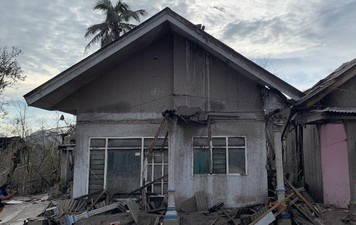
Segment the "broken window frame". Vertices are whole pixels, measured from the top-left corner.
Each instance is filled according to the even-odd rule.
[[[162,160],[161,163],[155,161],[154,159],[149,163],[147,151],[148,147],[151,143],[153,137],[89,137],[89,158],[88,156],[89,163],[89,170],[87,188],[87,194],[90,190],[90,187],[91,153],[92,150],[97,151],[104,151],[105,156],[104,163],[104,172],[103,189],[107,188],[107,182],[108,170],[107,172],[108,164],[108,154],[110,150],[128,149],[127,147],[109,146],[109,140],[125,140],[140,139],[141,144],[140,147],[136,146],[134,147],[140,150],[140,182],[139,186],[143,186],[143,179],[145,182],[145,184],[148,183],[154,179],[155,170],[158,166],[163,177],[165,172],[168,173],[168,142],[161,150],[161,146],[155,146],[152,153],[153,153],[152,157],[154,158],[154,154],[158,149],[158,151],[163,150],[161,157]],[[153,191],[155,185],[160,185],[160,193],[156,196],[161,196],[165,194],[167,190],[168,184],[168,176],[156,182],[147,187]],[[92,140],[100,140],[105,142],[105,145],[97,146],[92,146]],[[151,177],[152,178],[148,179],[148,166],[152,166],[151,169]],[[161,143],[164,139],[164,137],[158,137],[156,142]],[[129,149],[133,149],[130,146]]]
[[[211,136],[211,140],[209,142],[209,137],[205,136],[196,136],[192,138],[193,152],[193,175],[216,174],[242,175],[247,175],[247,143],[246,136]],[[229,154],[234,150],[244,150],[244,168],[241,168],[242,172],[230,172],[231,168],[230,169]],[[207,166],[202,172],[196,170],[196,164],[195,166],[196,161],[197,151],[207,151],[209,162],[206,162]],[[219,172],[214,166],[214,154],[217,155],[217,149],[224,151],[224,166],[219,169],[224,172]],[[234,145],[229,144],[229,140],[234,138],[243,138],[243,144],[239,145],[238,144]],[[206,139],[207,145],[196,145],[195,139]],[[220,139],[220,141],[224,139],[224,145],[214,145],[213,142],[214,138],[216,140]]]

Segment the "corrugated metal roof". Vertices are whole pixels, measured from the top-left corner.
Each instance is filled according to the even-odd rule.
[[[319,110],[315,110],[312,112],[324,112],[339,113],[356,114],[356,108],[348,108],[332,107],[327,107],[327,108]]]
[[[189,123],[194,123],[205,124],[207,123],[208,115],[207,113],[203,111],[198,107],[193,107],[181,106],[174,110],[165,110],[167,111],[163,112],[163,116],[167,117],[173,117],[173,116],[177,117],[180,122]]]
[[[352,74],[348,73],[350,71],[356,68],[356,58],[348,62],[344,63],[332,73],[323,79],[318,82],[312,87],[304,92],[306,95],[294,105],[298,108],[307,108],[314,104],[317,101],[321,99],[331,92],[356,75],[356,73]]]

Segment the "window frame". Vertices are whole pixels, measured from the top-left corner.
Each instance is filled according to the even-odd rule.
[[[103,189],[107,188],[108,162],[108,151],[118,149],[118,150],[123,149],[128,149],[128,148],[132,149],[137,148],[137,150],[140,150],[140,187],[144,186],[143,181],[143,177],[145,180],[145,184],[151,182],[147,182],[148,168],[149,164],[151,164],[152,168],[152,175],[151,180],[154,178],[154,171],[155,162],[148,163],[148,158],[145,154],[149,146],[150,142],[146,143],[149,145],[145,146],[145,140],[154,139],[154,137],[145,136],[141,137],[131,136],[133,137],[89,137],[88,148],[88,165],[87,188],[87,194],[90,190],[90,177],[91,151],[92,149],[105,151],[104,153],[105,157],[104,162],[104,174]],[[134,146],[136,147],[129,147],[109,146],[109,139],[140,139],[141,144],[140,147]],[[105,146],[95,147],[97,146],[91,146],[91,141],[94,139],[100,139],[105,140]],[[166,183],[168,187],[168,176],[167,179],[160,180],[161,184],[161,192],[156,196],[163,196],[167,190],[164,189]],[[162,175],[165,172],[164,167],[167,166],[167,174],[168,172],[168,159],[166,163],[164,160],[164,154],[162,154],[162,163],[155,163],[161,166]],[[168,140],[167,143],[162,150],[166,150],[168,158]],[[161,139],[164,141],[165,137],[159,136],[157,140]],[[153,192],[154,186],[157,182],[150,185]]]
[[[208,140],[209,145],[208,148],[199,146],[194,146],[194,138],[204,138],[208,139],[210,137],[206,136],[193,136],[192,139],[192,148],[193,152],[192,169],[193,176],[210,175],[230,175],[247,176],[248,174],[248,169],[247,171],[248,166],[247,157],[247,140],[246,135],[234,136],[228,135],[226,136],[222,135],[218,135],[216,136],[211,136],[211,140]],[[219,149],[223,148],[219,146],[213,146],[213,139],[215,138],[224,138],[225,140],[225,164],[226,172],[224,173],[214,173],[213,170],[213,155],[214,147],[216,148],[214,149],[221,148]],[[232,149],[244,149],[244,156],[245,164],[244,173],[234,173],[230,172],[229,157],[229,150]],[[207,149],[207,150],[209,154],[209,166],[208,164],[209,172],[207,173],[195,173],[194,170],[195,167],[194,162],[194,151],[200,149]],[[230,146],[229,143],[229,139],[232,138],[244,138],[244,145],[238,145]]]

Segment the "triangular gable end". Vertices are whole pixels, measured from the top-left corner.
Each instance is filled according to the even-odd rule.
[[[170,8],[166,8],[137,27],[109,45],[99,50],[61,73],[52,79],[30,92],[24,96],[29,105],[50,110],[56,110],[56,104],[80,88],[96,78],[100,73],[97,71],[103,71],[113,57],[122,57],[129,52],[133,51],[143,44],[151,41],[163,34],[167,32],[172,31],[199,45],[208,52],[221,60],[231,67],[259,83],[264,86],[280,91],[294,100],[299,100],[303,95],[303,93],[259,66],[216,39],[174,12]]]
[[[306,95],[297,102],[294,106],[295,110],[300,110],[307,109],[311,107],[329,94],[351,79],[356,76],[356,58],[343,64],[332,73],[325,78],[321,80],[317,83],[311,88],[304,92]]]

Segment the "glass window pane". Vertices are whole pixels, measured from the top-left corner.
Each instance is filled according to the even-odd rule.
[[[212,140],[212,144],[214,147],[219,146],[226,146],[226,139],[225,137],[221,137],[217,138],[216,137],[214,138],[213,136]]]
[[[153,161],[153,154],[151,151],[150,153],[146,151],[146,155],[148,163],[150,163],[150,165]]]
[[[126,139],[108,139],[108,147],[141,147],[141,139],[139,138],[130,138]]]
[[[153,192],[156,194],[161,194],[161,183],[154,183],[153,187],[154,185]]]
[[[220,174],[225,174],[226,172],[226,149],[224,148],[214,148],[213,151],[213,173]]]
[[[168,183],[164,183],[163,186],[163,194],[167,193],[168,187]]]
[[[243,137],[230,137],[229,139],[228,137],[228,142],[229,146],[245,146],[245,138]]]
[[[193,140],[193,146],[196,147],[209,147],[209,142],[207,137],[194,137]]]
[[[136,154],[138,151],[130,150],[108,150],[107,179],[107,188],[118,193],[127,193],[139,188],[140,184],[140,171],[141,159],[140,155]]]
[[[158,179],[158,178],[162,177],[162,166],[160,165],[156,165],[158,166],[154,166],[154,180]]]
[[[157,163],[161,163],[162,161],[162,152],[158,151],[156,151],[152,154],[154,154],[154,162]]]
[[[200,150],[194,150],[193,163],[194,168],[193,170],[194,174],[208,174],[210,171],[209,166],[210,168],[209,161],[210,163],[209,150],[202,150],[198,149]]]
[[[164,157],[163,155],[164,159],[164,163],[168,163],[168,150],[163,150]]]
[[[164,147],[168,147],[168,138],[165,143],[164,142],[165,139],[163,138],[158,138],[155,143],[154,146],[154,148],[160,148],[158,149],[162,148],[163,144],[164,143]],[[149,147],[151,144],[153,140],[153,138],[145,138],[144,140],[144,144],[145,148]]]
[[[152,166],[147,166],[147,180],[148,182],[152,181]]]
[[[164,182],[168,182],[168,166],[164,166],[164,175],[166,175],[166,176],[163,180]]]
[[[245,174],[246,169],[245,166],[245,149],[241,149],[243,148],[239,149],[229,149],[229,173],[234,173]]]
[[[92,138],[90,141],[90,147],[105,147],[105,145],[106,139],[100,138],[102,139],[96,138]]]

